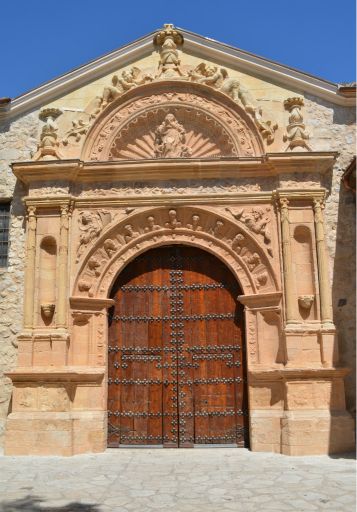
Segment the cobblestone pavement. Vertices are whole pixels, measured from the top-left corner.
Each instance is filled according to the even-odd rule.
[[[179,450],[135,449],[109,450],[105,454],[75,456],[71,458],[53,457],[0,457],[0,511],[5,512],[21,511],[30,512],[50,511],[55,512],[104,512],[108,511],[127,512],[149,512],[157,510],[165,512],[210,512],[233,511],[242,512],[319,511],[350,512],[355,511],[355,462],[351,456],[332,458],[326,456],[312,457],[290,457],[265,453],[252,453],[244,449],[183,449]]]

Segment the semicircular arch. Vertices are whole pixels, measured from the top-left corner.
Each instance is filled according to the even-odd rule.
[[[191,158],[212,158],[260,156],[265,152],[262,138],[254,122],[242,106],[224,93],[202,84],[182,81],[163,81],[139,86],[121,95],[107,106],[94,122],[85,139],[81,158],[86,161],[131,160],[161,158],[155,137],[156,131],[170,113],[178,124],[183,135],[179,148],[176,152],[178,157]]]
[[[73,296],[107,298],[113,283],[123,268],[138,255],[152,248],[168,245],[179,244],[197,247],[209,252],[220,259],[232,272],[246,295],[278,291],[277,278],[273,269],[271,258],[264,247],[258,243],[254,236],[241,225],[222,214],[204,207],[181,206],[177,208],[161,207],[146,208],[108,226],[82,260],[74,283]]]

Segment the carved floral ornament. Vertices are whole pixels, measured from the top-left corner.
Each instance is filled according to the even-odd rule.
[[[79,271],[74,290],[74,296],[82,296],[104,298],[109,294],[109,290],[116,276],[127,263],[146,250],[152,248],[175,243],[197,246],[217,256],[229,267],[236,276],[246,294],[271,292],[277,290],[277,283],[270,258],[264,245],[260,245],[242,222],[238,223],[223,214],[203,208],[182,207],[180,208],[155,208],[135,213],[118,222],[114,222],[103,228],[101,233],[88,249],[85,257],[81,259]]]
[[[247,88],[236,78],[230,77],[226,69],[213,64],[202,62],[194,68],[184,64],[181,60],[179,49],[185,43],[182,35],[173,25],[166,25],[154,36],[154,44],[158,51],[158,61],[157,68],[147,72],[133,66],[122,71],[111,78],[111,83],[106,86],[101,94],[92,100],[81,115],[72,121],[72,126],[64,135],[60,145],[57,139],[57,126],[52,119],[51,144],[65,147],[69,145],[79,145],[84,137],[98,123],[102,125],[104,111],[110,110],[111,105],[144,88],[170,82],[169,90],[173,95],[172,100],[178,99],[180,103],[183,99],[175,98],[174,92],[179,88],[179,84],[186,84],[186,88],[180,89],[182,92],[190,86],[196,94],[196,103],[199,99],[201,86],[211,91],[207,96],[211,99],[212,89],[219,95],[230,98],[232,109],[236,111],[231,120],[225,119],[228,125],[232,123],[234,117],[236,125],[241,118],[241,124],[233,135],[241,142],[235,145],[239,156],[255,155],[263,152],[263,147],[258,151],[256,145],[262,146],[260,136],[269,144],[273,142],[277,124],[264,118],[262,110],[258,105]],[[170,157],[151,151],[155,135],[155,131],[167,115],[174,115],[182,126],[187,138],[200,136],[200,130],[197,131],[197,123],[190,123],[194,108],[191,112],[181,113],[167,110],[165,115],[150,118],[145,130],[140,131],[139,137],[134,136],[136,149],[133,154],[112,156],[116,158],[166,158]],[[120,122],[120,117],[116,117],[116,125],[110,124],[110,135],[115,128],[116,134],[121,130],[128,130],[133,125],[126,125]],[[208,156],[204,153],[197,155],[194,149],[190,152],[185,152],[178,157],[197,157]],[[60,152],[47,152],[43,155],[50,159],[60,158]],[[216,134],[212,132],[210,138],[205,132],[202,136],[205,140],[214,141]],[[236,153],[220,154],[216,151],[212,156],[236,156]],[[255,144],[248,140],[252,137],[251,131],[259,141]],[[162,103],[154,93],[151,103]],[[37,158],[41,159],[42,135]],[[215,103],[217,119],[220,120],[219,109]],[[205,125],[205,119],[201,118],[200,128]],[[47,122],[43,129],[43,135],[48,129]],[[139,117],[136,121],[138,126],[143,122]],[[253,145],[253,150],[249,153],[249,144]],[[147,93],[146,102],[150,103],[150,98]],[[125,110],[126,114],[130,115],[130,108]],[[247,120],[251,121],[251,126],[247,125]],[[143,146],[143,155],[139,152]],[[97,155],[94,149],[94,160]],[[189,102],[194,98],[186,98]],[[201,141],[195,141],[200,146]],[[206,101],[205,108],[210,101]],[[225,122],[218,124],[225,126]],[[181,122],[185,119],[187,124]],[[105,126],[102,133],[104,137]],[[146,97],[141,93],[141,98]]]

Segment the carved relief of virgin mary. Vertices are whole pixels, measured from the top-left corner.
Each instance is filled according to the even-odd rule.
[[[187,157],[191,156],[191,150],[185,145],[186,139],[186,135],[184,127],[179,123],[173,114],[167,114],[163,122],[158,127],[155,132],[155,155],[159,158],[168,158]]]

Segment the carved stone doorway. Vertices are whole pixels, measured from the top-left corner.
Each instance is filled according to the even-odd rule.
[[[108,446],[115,447],[126,445],[162,445],[166,447],[188,447],[205,444],[233,445],[241,447],[247,445],[247,404],[244,378],[243,311],[236,299],[241,292],[238,283],[227,267],[214,256],[200,249],[176,245],[148,250],[124,268],[114,285],[111,296],[116,301],[109,314],[108,401]]]

